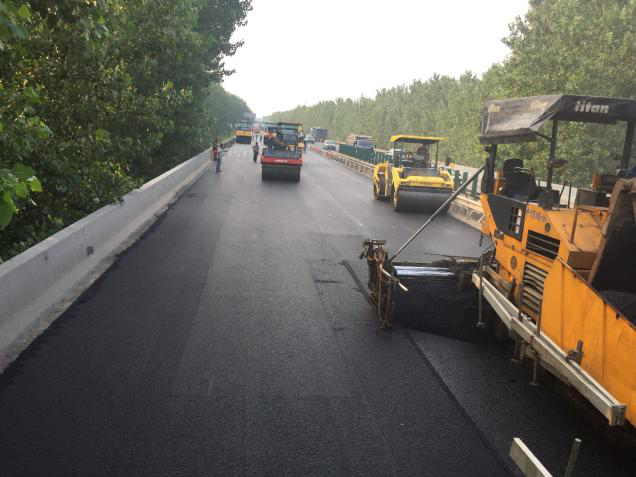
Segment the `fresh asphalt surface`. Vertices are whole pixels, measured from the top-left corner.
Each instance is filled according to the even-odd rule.
[[[506,455],[513,436],[521,436],[557,475],[563,470],[571,439],[578,434],[584,439],[577,475],[633,475],[633,469],[573,410],[568,401],[545,386],[530,387],[527,369],[509,367],[507,351],[492,343],[468,343],[398,328],[388,334],[377,332],[378,322],[360,285],[366,281],[365,263],[357,259],[362,238],[385,238],[393,251],[427,218],[423,215],[394,213],[388,204],[374,201],[369,179],[313,153],[307,153],[300,183],[260,182],[260,166],[252,162],[250,146],[234,146],[223,160],[223,174],[205,173],[135,245],[0,377],[0,475],[383,475],[509,475],[514,467]],[[403,257],[421,260],[426,252],[477,256],[479,232],[444,216]]]

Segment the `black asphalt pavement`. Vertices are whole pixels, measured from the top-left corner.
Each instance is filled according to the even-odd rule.
[[[378,322],[359,283],[366,283],[365,266],[358,258],[362,238],[386,238],[393,251],[427,218],[423,215],[394,213],[388,204],[373,200],[370,180],[314,153],[307,153],[300,183],[261,182],[260,165],[252,163],[250,146],[234,146],[223,160],[223,174],[205,173],[88,291],[0,377],[0,476],[167,475],[510,475],[512,466],[505,453],[512,434],[521,435],[533,446],[558,437],[557,452],[546,454],[547,463],[560,463],[573,427],[588,429],[570,417],[567,402],[544,387],[538,393],[547,397],[552,416],[567,415],[545,432],[533,419],[505,417],[525,412],[525,401],[534,413],[541,401],[516,369],[512,382],[505,353],[495,345],[463,343],[398,328],[389,334],[377,332]],[[444,216],[410,248],[404,258],[421,259],[425,252],[477,256],[479,232]],[[612,469],[607,475],[629,475],[620,456],[612,454],[604,440],[596,440],[596,452],[584,454],[589,463],[578,475],[597,475],[598,469]],[[529,422],[530,430],[514,428]]]

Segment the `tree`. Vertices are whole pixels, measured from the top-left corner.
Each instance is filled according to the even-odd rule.
[[[508,59],[493,65],[480,79],[468,71],[458,78],[434,75],[427,80],[378,91],[374,98],[366,98],[329,101],[274,114],[272,118],[302,121],[307,127],[320,126],[328,128],[332,138],[344,140],[351,131],[372,134],[379,147],[387,148],[390,135],[398,132],[415,134],[434,133],[448,138],[441,147],[443,155],[450,154],[455,161],[469,165],[477,165],[484,161],[484,153],[477,139],[480,111],[485,100],[560,93],[567,93],[636,98],[636,0],[532,0],[527,14],[512,23],[509,36],[502,41],[511,49]],[[555,180],[562,180],[566,177],[577,185],[588,184],[592,171],[614,172],[616,164],[611,158],[620,151],[625,130],[616,127],[579,124],[563,124],[560,129],[557,155],[569,161],[569,165],[556,171]],[[548,145],[544,140],[519,146],[504,146],[500,150],[503,157],[510,154],[525,160],[527,166],[533,168],[539,177],[544,177]]]
[[[82,0],[31,0],[19,7],[6,0],[0,0],[0,173],[11,180],[0,182],[0,188],[23,179],[29,193],[37,191],[39,182],[24,176],[24,168],[16,176],[15,161],[37,169],[43,191],[37,198],[37,207],[23,208],[19,217],[0,234],[0,260],[18,252],[106,204],[115,202],[135,187],[171,168],[209,145],[211,131],[225,128],[217,120],[227,121],[215,108],[230,98],[218,84],[228,73],[222,61],[241,45],[230,42],[231,33],[244,22],[250,7],[250,0]],[[30,203],[22,185],[13,185],[12,203]],[[236,107],[248,108],[234,100],[229,100]]]
[[[36,141],[48,137],[50,131],[36,114],[34,107],[39,101],[39,95],[33,88],[0,78],[0,153],[4,157],[6,150],[11,150],[14,158],[20,160],[31,152]],[[43,192],[34,170],[19,163],[0,168],[0,230],[5,229],[19,210],[18,206],[23,202],[34,204],[31,192]],[[27,25],[31,17],[31,12],[27,4],[23,4],[18,7],[11,1],[0,1],[0,64],[3,68],[9,67],[22,59],[25,52],[19,42],[29,37]]]

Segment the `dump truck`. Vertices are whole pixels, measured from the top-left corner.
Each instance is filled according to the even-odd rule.
[[[360,149],[364,149],[373,150],[375,147],[372,136],[356,133],[351,133],[347,138],[346,143],[352,146]]]
[[[441,206],[452,194],[454,187],[454,182],[450,174],[444,169],[438,168],[438,158],[439,142],[446,139],[441,137],[406,135],[395,135],[390,138],[393,148],[392,157],[374,167],[373,178],[373,192],[375,200],[390,200],[395,211],[402,211],[406,210],[422,212],[432,212]],[[433,162],[430,151],[430,145],[435,145],[435,157]]]
[[[317,142],[321,142],[325,141],[328,137],[328,131],[326,128],[316,127],[312,127],[310,130],[310,134]]]
[[[240,144],[251,144],[253,136],[253,127],[252,123],[245,121],[241,121],[237,126],[235,136],[235,143]]]
[[[262,180],[286,180],[295,182],[299,182],[303,160],[303,152],[304,146],[302,132],[302,125],[298,123],[279,122],[274,125],[268,125],[268,132],[264,140],[265,146],[261,154],[262,176]]]
[[[365,240],[362,256],[369,264],[369,288],[380,318],[386,327],[401,320],[444,332],[456,332],[468,323],[473,323],[467,332],[491,327],[514,341],[515,362],[531,361],[534,382],[540,366],[575,390],[605,417],[609,426],[627,425],[632,431],[636,421],[636,281],[636,167],[630,166],[636,121],[636,100],[561,94],[512,99],[487,101],[482,109],[479,139],[489,155],[483,166],[437,210],[392,257],[381,240]],[[485,217],[482,233],[490,237],[492,244],[478,260],[450,257],[427,263],[400,263],[396,256],[465,188],[483,172],[480,200]],[[574,204],[563,198],[564,187],[554,188],[554,170],[567,164],[567,159],[556,156],[560,124],[573,122],[612,125],[625,128],[618,168],[615,174],[593,173],[591,188],[578,188]],[[548,149],[544,183],[515,155],[514,144],[545,139]],[[450,293],[453,283],[458,302],[441,315],[434,295]],[[498,164],[500,144],[510,145],[505,151],[512,156]]]

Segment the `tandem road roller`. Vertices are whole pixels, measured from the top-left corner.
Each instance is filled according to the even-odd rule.
[[[431,263],[403,263],[396,260],[399,253],[440,213],[440,209],[392,256],[385,250],[383,241],[365,240],[362,256],[369,264],[369,290],[385,327],[400,319],[418,327],[444,333],[473,333],[475,329],[493,328],[499,336],[512,338],[516,362],[531,361],[534,381],[541,366],[578,393],[603,415],[610,426],[625,426],[633,438],[636,421],[636,167],[630,164],[636,124],[636,100],[628,99],[569,95],[550,95],[486,102],[482,111],[479,139],[489,153],[486,163],[441,207],[445,206],[483,171],[480,199],[485,219],[482,231],[493,243],[480,258],[447,257]],[[608,129],[605,138],[624,136],[616,151],[605,150],[604,154],[619,160],[614,174],[593,173],[591,188],[578,188],[573,206],[563,187],[555,188],[552,182],[554,170],[567,164],[567,159],[558,157],[557,141],[560,130],[572,122],[604,124]],[[518,156],[520,148],[516,144],[545,139],[548,147],[544,182],[539,181]],[[498,166],[499,155],[511,155]],[[608,130],[620,127],[618,136]],[[457,331],[471,323],[465,332]]]
[[[240,144],[251,144],[253,137],[253,123],[243,120],[237,126],[235,137],[235,143]]]
[[[283,180],[299,182],[303,160],[303,152],[304,146],[302,132],[302,125],[298,123],[279,122],[274,125],[268,125],[267,134],[264,140],[265,146],[261,154],[262,176],[262,180]]]
[[[395,135],[390,138],[393,145],[393,154],[392,161],[386,161],[375,166],[373,176],[374,197],[378,200],[390,200],[395,211],[402,211],[431,212],[436,210],[451,196],[454,186],[453,179],[447,171],[438,169],[438,159],[439,142],[446,138],[409,135]],[[430,154],[430,148],[431,144],[435,144],[435,159],[433,164]]]

